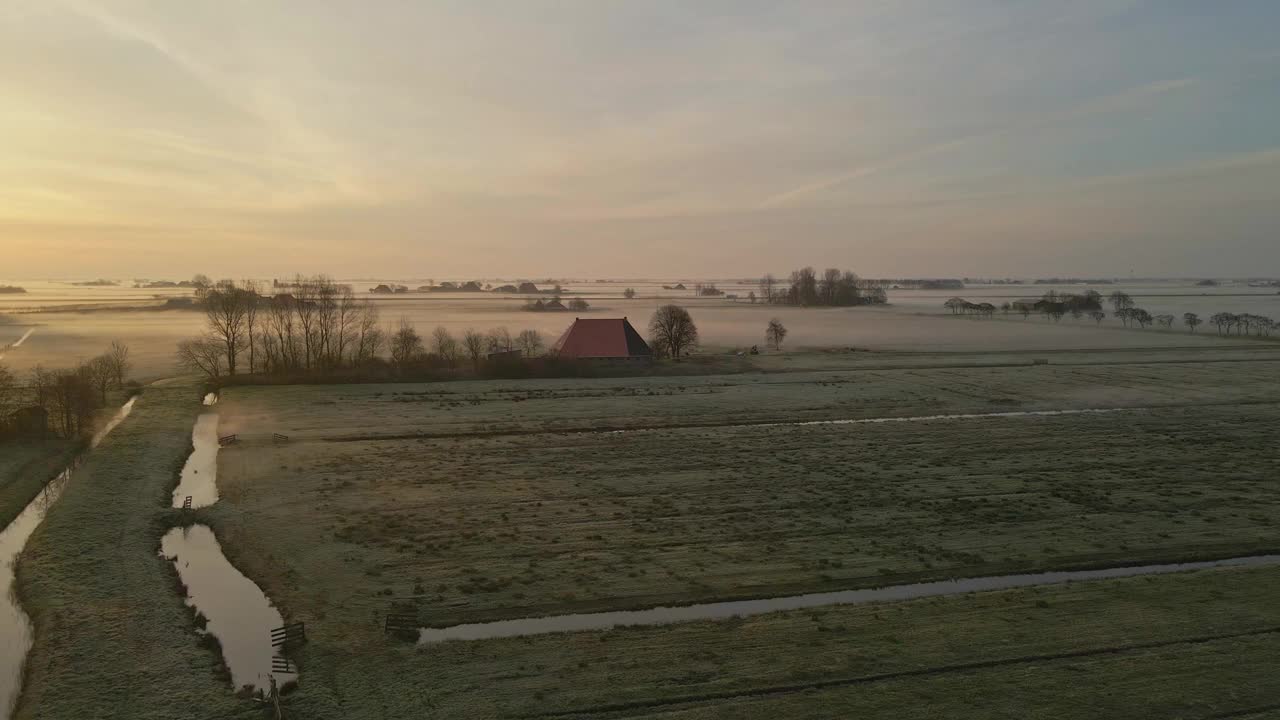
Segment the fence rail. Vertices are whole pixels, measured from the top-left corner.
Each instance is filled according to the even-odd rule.
[[[288,624],[271,630],[271,634],[272,646],[286,648],[305,643],[307,640],[305,630],[305,625],[302,621],[296,623]]]
[[[384,633],[399,636],[411,636],[416,637],[419,632],[420,626],[416,615],[408,613],[391,613],[387,615],[384,626]]]
[[[218,439],[219,445],[222,446],[232,444],[238,441],[238,435],[234,434],[224,436],[220,436]]]
[[[273,433],[273,441],[289,441],[289,436],[283,434],[277,433]]]

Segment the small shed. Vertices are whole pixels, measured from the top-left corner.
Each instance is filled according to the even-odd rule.
[[[523,358],[522,350],[517,349],[491,352],[487,354],[487,360],[492,363],[502,364],[519,363]]]

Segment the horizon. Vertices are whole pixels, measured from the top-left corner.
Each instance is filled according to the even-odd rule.
[[[510,8],[451,2],[424,7],[55,2],[25,0],[0,13],[0,85],[7,99],[0,126],[10,145],[0,159],[0,231],[5,247],[5,274],[15,277],[158,277],[284,275],[306,258],[309,272],[394,278],[410,263],[431,277],[484,277],[500,262],[535,277],[605,277],[621,263],[648,277],[749,277],[771,267],[836,266],[870,277],[1147,277],[1259,277],[1280,266],[1280,127],[1271,121],[1280,107],[1280,8],[1260,0],[1207,8],[1192,2],[964,3],[806,4],[803,11],[761,3],[525,4]]]

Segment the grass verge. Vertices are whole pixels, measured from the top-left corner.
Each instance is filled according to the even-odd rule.
[[[201,408],[191,387],[175,385],[150,388],[138,401],[131,416],[96,448],[77,471],[60,499],[31,538],[17,568],[17,591],[34,625],[34,643],[26,664],[24,688],[14,718],[153,718],[157,720],[256,717],[257,710],[235,700],[219,679],[220,658],[203,646],[194,630],[193,615],[175,591],[174,569],[158,555],[159,540],[172,516],[166,503],[175,475],[189,451],[192,421]]]

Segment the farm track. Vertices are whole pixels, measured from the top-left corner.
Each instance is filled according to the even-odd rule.
[[[620,715],[632,711],[641,711],[680,705],[791,694],[809,691],[869,684],[904,679],[938,676],[1036,663],[1047,663],[1111,655],[1124,655],[1171,647],[1206,644],[1221,641],[1280,634],[1280,627],[1270,627],[1247,631],[1105,647],[1046,654],[978,661],[896,672],[794,684],[776,685],[746,690],[683,696],[554,711],[516,716],[524,718],[545,718],[608,714]]]

